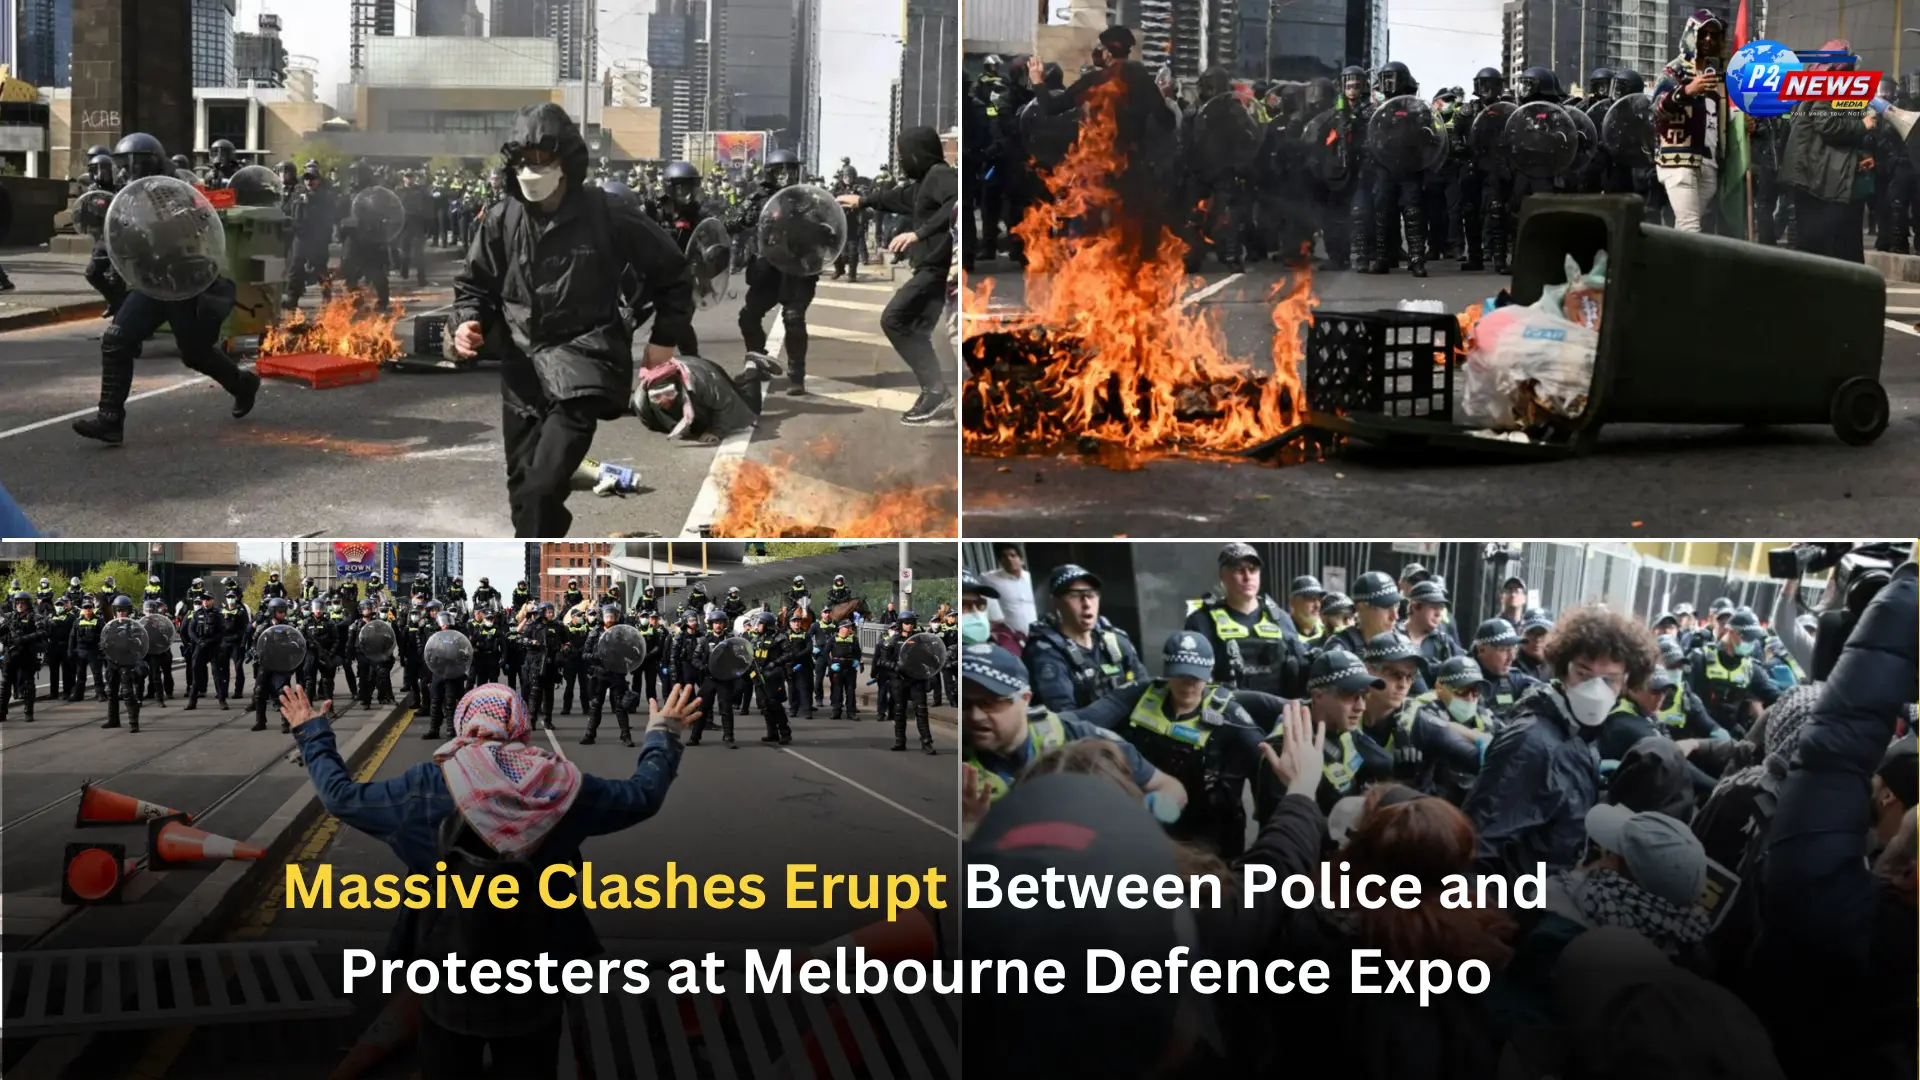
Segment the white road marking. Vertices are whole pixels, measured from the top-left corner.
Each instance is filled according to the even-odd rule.
[[[1920,307],[1886,307],[1883,312],[1887,315],[1902,315],[1913,316],[1920,315]]]
[[[835,380],[810,376],[807,384],[808,396],[819,396],[863,407],[905,413],[917,399],[917,391],[864,387]]]
[[[888,344],[886,337],[880,333],[842,328],[831,326],[822,326],[808,325],[809,336],[866,344]]]
[[[962,839],[956,831],[938,823],[882,795],[870,788],[793,750],[789,747],[782,747],[782,751],[846,783],[910,817],[927,825],[957,840]]]
[[[1232,283],[1246,275],[1237,272],[1183,297],[1181,301],[1183,305],[1194,305],[1218,293]]]
[[[833,299],[816,296],[812,302],[812,306],[819,306],[842,309],[879,313],[885,311],[885,305],[881,304]]]
[[[1885,324],[1888,328],[1900,331],[1916,337],[1920,337],[1920,330],[1916,330],[1913,326],[1894,320],[1885,320]]]
[[[0,440],[24,434],[49,426],[97,414],[97,406],[90,406],[83,409],[24,425],[0,432]],[[211,378],[197,375],[184,378],[164,386],[132,395],[127,399],[129,404],[195,385],[216,385]],[[252,370],[252,364],[242,364],[243,370]]]
[[[701,525],[711,525],[722,513],[726,483],[730,480],[737,463],[745,458],[756,427],[750,427],[723,437],[711,462],[709,472],[689,512],[681,533],[682,538],[699,538]],[[776,317],[769,332],[766,353],[777,358],[785,345],[785,321]],[[771,391],[771,382],[763,390]]]
[[[836,282],[822,279],[819,283],[819,288],[824,289],[828,288],[890,293],[896,291],[896,286],[891,284],[872,282]]]
[[[497,443],[485,443],[441,448],[409,452],[400,456],[405,460],[422,460],[460,458],[470,457],[491,460],[500,459],[504,454],[504,445]]]

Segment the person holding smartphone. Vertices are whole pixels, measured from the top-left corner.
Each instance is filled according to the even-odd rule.
[[[1733,122],[1724,85],[1726,27],[1719,17],[1701,8],[1688,18],[1680,40],[1680,55],[1666,65],[1655,92],[1656,162],[1658,177],[1667,194],[1674,214],[1674,226],[1681,230],[1714,234],[1720,232],[1718,209],[1719,171],[1728,150],[1728,125]]]

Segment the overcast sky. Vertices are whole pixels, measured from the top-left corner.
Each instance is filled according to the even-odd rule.
[[[1501,29],[1501,0],[1386,0],[1389,13],[1389,59],[1405,62],[1426,95],[1445,86],[1458,86],[1470,89],[1472,74],[1482,67],[1500,67]]]

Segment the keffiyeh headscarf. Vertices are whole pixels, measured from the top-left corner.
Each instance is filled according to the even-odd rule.
[[[578,766],[528,741],[532,732],[528,712],[520,696],[504,684],[488,683],[466,692],[454,710],[453,725],[456,737],[434,751],[460,814],[480,837],[502,855],[517,856],[536,849],[571,806],[582,785]]]

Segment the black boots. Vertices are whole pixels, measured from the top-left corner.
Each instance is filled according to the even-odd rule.
[[[1426,227],[1424,209],[1416,204],[1403,209],[1402,216],[1408,253],[1409,270],[1413,277],[1427,278],[1426,262],[1428,257]]]
[[[95,416],[78,419],[72,422],[72,428],[78,435],[113,445],[122,444],[124,437],[124,413],[111,414],[104,411],[97,411]]]

